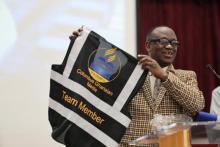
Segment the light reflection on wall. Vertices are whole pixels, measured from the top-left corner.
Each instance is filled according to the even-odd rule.
[[[46,1],[41,0],[39,1],[33,1],[23,2],[12,0],[7,0],[6,2],[11,12],[16,24],[18,33],[18,38],[16,44],[13,48],[13,53],[14,51],[16,55],[9,62],[15,62],[21,66],[27,63],[23,60],[30,57],[37,52],[37,54],[44,54],[45,57],[45,52],[53,52],[53,54],[57,53],[62,56],[65,52],[69,43],[68,36],[74,30],[82,25],[84,25],[93,30],[94,30],[111,42],[123,49],[125,48],[124,30],[125,22],[124,18],[125,15],[124,0],[116,1],[118,0],[104,0],[106,1],[98,0],[86,0],[60,1],[62,0]],[[53,59],[49,56],[46,60],[57,62],[53,55]],[[0,64],[1,67],[5,65]]]

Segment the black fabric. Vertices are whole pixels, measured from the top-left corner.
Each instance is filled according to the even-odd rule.
[[[95,92],[88,88],[88,90],[95,94],[97,96],[110,105],[113,105],[116,99],[125,85],[127,81],[134,69],[136,65],[137,61],[136,59],[128,54],[122,50],[119,50],[118,47],[117,47],[112,44],[108,43],[104,38],[100,39],[102,37],[97,34],[94,32],[89,33],[91,34],[87,39],[87,40],[83,46],[81,51],[78,57],[75,65],[73,68],[69,78],[81,84],[85,87],[86,87],[87,82],[85,79],[81,78],[79,74],[76,73],[77,69],[81,69],[85,74],[89,75],[88,66],[88,58],[90,57],[92,63],[92,61],[96,60],[90,56],[93,53],[96,55],[98,51],[99,52],[106,51],[102,49],[103,48],[98,49],[98,45],[102,42],[106,42],[109,45],[108,48],[117,48],[116,54],[121,58],[117,60],[127,60],[128,57],[130,61],[130,62],[127,61],[121,69],[120,73],[117,78],[121,80],[114,80],[108,83],[100,83],[100,85],[104,86],[107,88],[112,90],[113,95],[110,95],[106,94],[99,90]],[[96,53],[93,52],[95,51],[96,51]],[[111,76],[114,77],[114,75]]]
[[[105,147],[105,145],[100,142],[99,141],[95,139],[90,135],[86,132],[84,131],[74,124],[73,124],[71,128],[68,131],[65,138],[65,143],[66,147]],[[78,133],[75,133],[76,132]]]
[[[65,106],[67,108],[71,110],[76,113],[102,131],[107,134],[112,138],[118,142],[120,142],[121,137],[124,133],[126,131],[126,127],[119,123],[111,117],[112,116],[107,115],[92,105],[84,98],[76,93],[71,91],[60,84],[52,80],[51,81],[50,86],[51,84],[51,90],[50,97],[54,100]],[[100,125],[92,120],[92,119],[85,114],[81,111],[80,111],[79,107],[86,105],[86,108],[88,108],[96,112],[96,115],[99,116],[104,119],[104,122]],[[63,101],[63,94],[61,90],[60,89],[64,90],[68,95],[76,99],[77,99],[78,102],[77,107]]]
[[[133,57],[107,41],[95,32],[91,31],[81,49],[79,54],[76,59],[76,61],[71,70],[69,77],[64,77],[81,85],[102,101],[112,107],[123,89],[136,66],[138,61]],[[83,97],[80,93],[76,93],[55,80],[51,79],[50,82],[50,99],[57,103],[66,109],[70,110],[104,133],[115,141],[119,143],[126,130],[126,127],[110,116],[98,109],[97,106],[92,105],[88,100],[91,97]],[[90,134],[83,129],[79,127],[80,125],[72,122],[62,115],[58,110],[56,111],[49,107],[49,120],[53,130],[52,135],[53,139],[69,147],[103,147],[105,143],[98,141],[94,136],[97,134]],[[147,72],[146,70],[141,76],[138,81],[131,93],[122,107],[122,109],[117,112],[125,115],[129,120],[130,115],[127,108],[128,104],[132,98],[137,92],[144,82]],[[52,65],[52,71],[59,73],[62,77],[75,40],[71,40],[71,41],[64,59],[61,65]],[[92,116],[88,116],[85,112],[87,112],[87,109],[91,111]],[[101,119],[93,119],[99,117]],[[70,88],[74,90],[74,87]]]
[[[75,41],[76,37],[72,37],[68,47],[68,49],[65,56],[63,61],[61,65],[55,65],[57,64],[52,65],[52,69],[56,71],[61,74],[62,74],[66,65],[67,61],[69,55],[73,45]]]

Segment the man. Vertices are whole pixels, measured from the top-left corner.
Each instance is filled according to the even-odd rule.
[[[121,146],[128,146],[128,142],[151,132],[150,122],[153,118],[154,114],[168,115],[173,114],[185,114],[191,117],[204,108],[204,97],[198,86],[195,72],[191,71],[181,70],[175,70],[172,64],[176,56],[178,46],[179,46],[175,32],[170,28],[166,26],[160,26],[153,29],[147,34],[145,47],[149,55],[138,55],[139,62],[144,70],[149,70],[149,73],[147,77],[143,86],[132,100],[129,105],[129,109],[132,117],[132,120],[126,132],[121,141]],[[156,79],[160,79],[159,91],[157,95],[153,96],[155,92],[154,86]]]
[[[149,73],[142,87],[136,95],[131,101],[129,105],[129,109],[132,119],[132,120],[128,128],[121,141],[120,146],[123,147],[129,146],[128,142],[133,140],[139,137],[147,134],[151,132],[151,127],[150,122],[153,118],[154,114],[168,115],[173,114],[185,114],[189,116],[193,116],[199,111],[203,109],[204,105],[204,97],[201,91],[199,90],[195,72],[191,71],[181,70],[175,70],[172,64],[176,56],[178,46],[179,46],[175,32],[170,28],[166,26],[160,26],[151,30],[147,35],[145,47],[149,55],[138,55],[139,62],[144,70],[149,70]],[[73,32],[73,35],[78,36],[83,29],[81,27],[77,32]],[[155,82],[157,86],[158,93],[154,88]]]

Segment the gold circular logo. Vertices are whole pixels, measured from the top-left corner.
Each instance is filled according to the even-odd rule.
[[[117,54],[117,49],[115,48],[110,48],[108,49],[98,49],[93,51],[90,55],[88,61],[88,69],[91,76],[97,81],[101,83],[106,83],[110,82],[114,80],[119,76],[121,68],[121,64],[119,56]]]

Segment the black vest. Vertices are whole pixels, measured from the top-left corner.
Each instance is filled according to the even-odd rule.
[[[142,85],[147,74],[147,73],[142,70],[136,59],[114,45],[108,42],[99,35],[92,31],[84,29],[81,36],[71,40],[68,50],[62,64],[60,65],[52,65],[50,84],[49,115],[49,120],[52,127],[52,137],[57,141],[64,144],[69,147],[99,147],[104,146],[117,147],[131,120],[127,107],[128,103]]]

